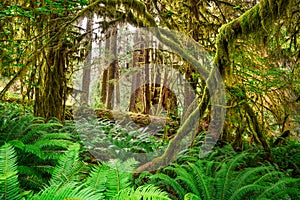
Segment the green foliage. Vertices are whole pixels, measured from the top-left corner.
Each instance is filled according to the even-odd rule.
[[[103,199],[102,196],[97,194],[89,188],[85,188],[79,187],[81,186],[76,183],[73,182],[65,184],[59,185],[52,185],[46,188],[38,194],[32,197],[27,198],[30,200],[55,200],[78,199],[100,200]]]
[[[205,160],[199,160],[193,163],[188,162],[187,164],[183,165],[174,164],[163,169],[164,173],[160,173],[150,176],[152,182],[159,180],[158,184],[163,184],[167,188],[171,188],[171,190],[176,192],[176,196],[180,199],[197,199],[194,195],[202,199],[234,199],[273,198],[271,199],[299,198],[299,193],[297,193],[299,187],[300,179],[286,177],[285,174],[277,170],[271,166],[246,167],[245,157],[247,156],[247,153],[242,153],[230,159],[226,159],[221,162]]]
[[[13,147],[9,144],[4,144],[0,149],[0,199],[7,200],[12,200],[12,199],[16,200],[21,199],[20,190],[20,186],[18,180],[17,159],[16,154]]]
[[[114,159],[119,158],[117,159],[125,160],[129,157],[131,157],[133,153],[150,153],[155,151],[159,151],[164,145],[162,141],[158,139],[145,129],[138,129],[130,127],[130,125],[124,126],[118,125],[106,120],[92,119],[87,120],[81,120],[76,122],[76,133],[79,137],[86,150],[90,151],[95,157],[100,159],[106,161],[107,158]],[[135,158],[140,162],[145,162],[145,158],[138,157],[140,158]]]
[[[184,200],[201,200],[201,198],[200,197],[195,195],[196,194],[191,193],[187,193],[184,197]]]
[[[296,141],[286,140],[287,144],[282,146],[272,148],[272,154],[274,159],[273,163],[277,165],[280,169],[286,173],[291,175],[292,177],[296,177],[300,178],[300,143]]]
[[[146,186],[141,186],[134,190],[134,188],[128,188],[121,191],[117,196],[112,199],[116,200],[158,200],[171,200],[166,192],[161,191],[159,188],[152,185],[144,185]]]
[[[147,199],[151,200],[162,199],[169,199],[167,193],[162,191],[158,188],[151,185],[138,187],[136,190],[132,187],[132,170],[136,164],[136,160],[130,159],[123,163],[117,161],[103,164],[93,168],[87,178],[87,174],[90,169],[86,167],[81,167],[86,164],[78,160],[80,148],[79,144],[74,144],[69,147],[65,154],[61,156],[57,165],[53,171],[51,180],[47,186],[37,193],[27,195],[27,199],[31,200],[40,199],[45,200],[84,199],[117,199],[121,200],[126,199]],[[5,144],[0,149],[0,191],[1,199],[21,199],[18,177],[17,161],[16,154],[13,148],[10,144]]]
[[[1,109],[0,112],[0,145],[2,145],[6,142],[12,145],[16,148],[16,152],[18,156],[18,166],[20,182],[23,188],[38,190],[42,185],[46,184],[49,179],[50,175],[60,156],[67,149],[69,145],[74,143],[70,133],[64,132],[61,124],[57,120],[53,119],[46,123],[42,118],[34,117],[27,109],[11,104],[0,104]]]
[[[82,149],[79,144],[74,143],[71,133],[76,137],[80,131],[85,132],[92,138],[100,138],[104,136],[112,144],[120,148],[137,146],[146,144],[154,146],[153,141],[143,132],[139,131],[131,132],[126,129],[109,122],[97,121],[75,125],[71,123],[63,126],[55,120],[45,123],[42,119],[34,117],[23,108],[1,104],[2,108],[0,117],[1,139],[2,147],[0,153],[0,184],[1,197],[8,199],[19,199],[23,196],[29,199],[132,199],[170,199],[167,193],[174,199],[196,200],[205,199],[299,199],[300,179],[292,178],[286,175],[297,175],[298,165],[298,151],[299,143],[290,143],[286,146],[272,148],[276,167],[258,164],[257,161],[263,161],[257,147],[239,155],[228,145],[222,148],[215,148],[213,152],[204,159],[199,160],[199,152],[203,135],[199,135],[193,143],[196,147],[188,149],[180,154],[176,163],[164,168],[161,172],[154,175],[146,173],[138,179],[134,180],[132,172],[137,165],[137,161],[133,159],[121,161],[112,157],[111,161],[100,165],[92,166],[82,161],[80,155]],[[16,165],[17,161],[17,154],[19,166]],[[40,187],[31,187],[36,184]],[[82,139],[79,133],[78,139]],[[60,145],[60,141],[66,145]],[[159,184],[160,188],[158,188],[155,184]],[[31,188],[35,189],[30,193]],[[26,191],[21,194],[22,190]]]
[[[115,160],[108,163],[104,163],[100,166],[94,167],[91,172],[89,178],[86,179],[86,181],[85,185],[92,188],[96,191],[102,193],[106,192],[105,193],[105,199],[110,199],[120,192],[121,191],[132,186],[132,172],[137,163],[134,159],[129,159],[126,161],[121,163],[119,160]]]
[[[101,194],[97,194],[91,187],[83,187],[83,184],[80,184],[80,181],[84,178],[86,178],[86,174],[89,169],[83,162],[79,161],[79,157],[80,145],[78,144],[74,144],[69,147],[68,151],[66,151],[64,155],[61,156],[58,162],[53,171],[52,176],[49,182],[49,186],[45,188],[37,194],[36,194],[28,199],[61,199],[72,198],[103,199],[103,196]]]
[[[66,184],[73,181],[74,180],[80,180],[81,174],[87,171],[87,168],[83,163],[79,161],[79,156],[80,146],[79,144],[75,144],[71,146],[70,146],[68,150],[64,155],[59,158],[58,163],[55,167],[52,173],[52,176],[50,180],[50,185],[57,185],[61,183]]]
[[[82,163],[78,160],[79,146],[76,144],[69,148],[69,150],[61,158],[53,173],[53,175],[49,186],[33,197],[33,199],[42,199],[47,198],[52,199],[75,198],[87,198],[92,199],[96,198],[101,199],[168,199],[166,192],[161,192],[158,188],[151,186],[137,188],[136,190],[132,189],[132,171],[137,163],[134,159],[130,159],[122,163],[117,160],[94,167],[89,174],[87,178],[81,175],[88,172],[87,168],[84,170],[78,170],[79,163]],[[91,195],[91,198],[87,195]]]

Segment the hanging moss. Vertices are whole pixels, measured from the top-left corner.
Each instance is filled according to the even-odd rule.
[[[103,2],[101,3],[107,3],[111,5],[112,6],[117,6],[125,7],[125,10],[130,11],[133,13],[136,19],[137,20],[134,20],[139,22],[139,24],[134,24],[137,25],[147,27],[155,27],[157,26],[155,21],[152,15],[148,13],[146,7],[144,3],[138,0],[109,0],[111,1]]]
[[[246,14],[242,16],[239,21],[240,21],[241,31],[242,31],[241,34],[248,34],[256,30],[258,26],[259,28],[261,24],[261,17],[259,12],[259,8],[260,7],[256,6],[252,9],[251,9],[245,13]],[[259,32],[261,30],[260,28]]]
[[[251,34],[256,34],[258,42],[268,32],[267,30],[271,27],[275,20],[289,14],[289,6],[293,0],[262,0],[259,4],[253,7],[238,18],[229,23],[222,26],[219,31],[219,34],[216,41],[216,45],[217,49],[214,61],[219,69],[224,79],[228,79],[231,74],[230,66],[229,55],[230,48],[237,39],[244,39]]]

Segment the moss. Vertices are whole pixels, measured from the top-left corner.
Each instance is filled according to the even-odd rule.
[[[230,78],[231,73],[229,55],[230,48],[233,48],[234,42],[238,39],[243,39],[247,38],[250,34],[255,34],[255,39],[257,43],[261,42],[264,36],[272,26],[273,22],[277,19],[281,17],[281,15],[287,15],[289,12],[289,6],[293,0],[262,0],[259,4],[253,7],[238,18],[234,20],[229,23],[222,26],[219,31],[216,42],[217,51],[214,60],[215,63],[219,69],[222,76],[224,80]]]
[[[259,7],[257,6],[252,9],[251,9],[244,14],[240,19],[240,24],[243,36],[253,32],[254,31],[259,30],[258,27],[261,27],[261,18],[259,12]]]

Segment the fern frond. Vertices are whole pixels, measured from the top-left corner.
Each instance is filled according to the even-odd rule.
[[[200,192],[197,187],[197,183],[194,178],[191,172],[186,170],[186,169],[180,166],[181,165],[174,164],[175,168],[174,166],[173,170],[177,175],[176,179],[174,180],[179,180],[183,182],[185,188],[190,190],[193,193],[199,196],[200,196]]]
[[[43,149],[49,148],[51,149],[53,147],[57,148],[66,149],[73,143],[71,140],[65,140],[64,138],[60,138],[54,139],[56,138],[50,139],[46,136],[44,137],[42,137],[36,141],[33,145],[37,147],[42,150]]]
[[[105,191],[106,189],[106,185],[107,179],[106,172],[111,169],[106,165],[104,163],[103,165],[95,167],[94,167],[90,173],[90,174],[86,181],[85,186],[88,187],[89,187],[95,191],[96,191],[99,193],[101,193]]]
[[[269,182],[275,178],[275,180],[278,180],[280,177],[281,175],[282,177],[283,173],[279,171],[273,171],[269,172],[263,175],[253,183],[255,184],[259,184],[257,185]]]
[[[198,190],[201,191],[202,195],[203,195],[204,199],[211,199],[212,189],[212,187],[210,187],[214,184],[209,180],[211,180],[210,177],[205,176],[205,175],[201,169],[200,171],[200,168],[194,164],[193,163],[189,163],[189,167],[190,166],[192,170],[192,174],[193,174],[195,179],[196,179],[198,187]]]
[[[83,163],[79,162],[79,155],[80,145],[76,143],[75,144],[69,147],[65,154],[61,156],[56,167],[54,169],[52,174],[52,178],[50,180],[50,185],[54,184],[56,185],[61,183],[65,183],[69,182],[73,180],[77,180],[81,172],[86,171],[86,167]]]
[[[171,200],[166,192],[160,190],[159,188],[152,185],[147,185],[145,186],[141,186],[134,190],[132,188],[128,189],[128,188],[121,191],[120,192],[117,196],[112,199],[116,200],[142,200],[140,199],[147,200]]]
[[[45,183],[48,181],[46,177],[48,177],[52,174],[48,172],[47,171],[46,176],[43,168],[41,169],[36,169],[36,167],[20,166],[18,166],[19,176],[19,177],[21,188],[30,188],[36,191],[38,191],[42,188],[41,187],[45,186]]]
[[[230,180],[232,180],[234,169],[240,164],[241,160],[245,157],[246,153],[242,153],[242,154],[236,156],[232,159],[231,159],[228,164],[226,163],[224,163],[221,165],[221,169],[217,172],[216,179],[217,192],[217,196],[216,198],[221,200],[225,200],[229,198],[232,192],[230,188],[231,187]]]
[[[285,194],[289,194],[289,189],[291,188],[285,187],[287,184],[295,183],[300,181],[300,179],[290,178],[284,178],[280,180],[277,183],[273,184],[270,186],[265,188],[264,192],[261,193],[258,197],[258,199],[261,198],[270,196],[274,190],[277,190],[278,192],[282,192],[283,189],[285,192]],[[283,187],[281,187],[281,186],[285,186]]]
[[[40,192],[32,197],[28,198],[28,200],[56,200],[79,199],[84,200],[82,199],[95,200],[100,200],[104,199],[103,195],[97,194],[92,190],[89,188],[84,188],[77,184],[77,183],[72,182],[64,185],[58,185],[54,184],[44,189]]]
[[[280,190],[275,193],[271,196],[269,196],[269,199],[276,199],[280,200],[284,199],[282,197],[286,195],[288,195],[291,197],[288,199],[300,199],[300,195],[299,188],[287,188],[289,189],[281,190]]]
[[[19,182],[18,181],[17,159],[17,158],[13,147],[9,144],[4,144],[0,149],[0,195],[1,199],[8,200],[13,200],[11,199],[17,200],[21,199]]]
[[[125,162],[120,162],[119,160],[115,160],[108,164],[108,165],[112,168],[106,171],[107,181],[106,185],[107,189],[106,196],[109,198],[114,196],[120,192],[122,190],[131,186],[132,184],[132,172],[137,163],[134,159],[130,159]]]
[[[192,193],[188,193],[184,196],[184,200],[200,200],[202,199],[198,196]]]
[[[169,186],[173,188],[174,190],[178,195],[180,199],[183,199],[185,194],[187,193],[185,189],[175,180],[167,175],[163,174],[155,174],[150,177],[152,181],[154,181],[158,179],[163,181],[164,184]]]
[[[216,174],[215,173],[221,168],[222,164],[222,163],[215,161],[200,160],[195,163],[197,165],[199,169],[204,169],[202,170],[206,172],[204,172],[206,176],[211,177],[215,177]]]
[[[240,188],[236,190],[235,191],[231,196],[229,199],[229,200],[233,200],[244,199],[244,196],[249,193],[255,191],[255,192],[259,192],[263,190],[264,188],[263,186],[252,184],[248,185],[247,185]]]
[[[245,169],[245,170],[236,177],[236,184],[232,185],[236,188],[239,188],[245,185],[253,180],[255,180],[259,177],[261,177],[262,176],[258,173],[262,173],[266,171],[272,169],[268,166],[257,166],[259,167]]]

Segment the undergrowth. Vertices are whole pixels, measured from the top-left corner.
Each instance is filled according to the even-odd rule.
[[[273,163],[264,159],[264,150],[257,147],[250,148],[242,153],[235,152],[229,143],[222,148],[216,147],[209,154],[200,158],[201,153],[200,148],[203,141],[203,134],[198,136],[192,144],[193,148],[188,148],[177,156],[177,160],[166,167],[159,169],[155,172],[146,172],[133,176],[133,171],[139,164],[143,164],[148,157],[141,156],[162,150],[168,145],[145,129],[136,129],[129,126],[123,126],[107,121],[97,119],[81,120],[73,122],[68,122],[63,125],[54,118],[46,122],[41,118],[34,117],[29,109],[11,104],[0,104],[0,199],[73,199],[182,199],[186,200],[233,199],[300,199],[300,179],[299,175],[300,157],[300,146],[298,141],[286,141],[284,146],[272,147]]]

